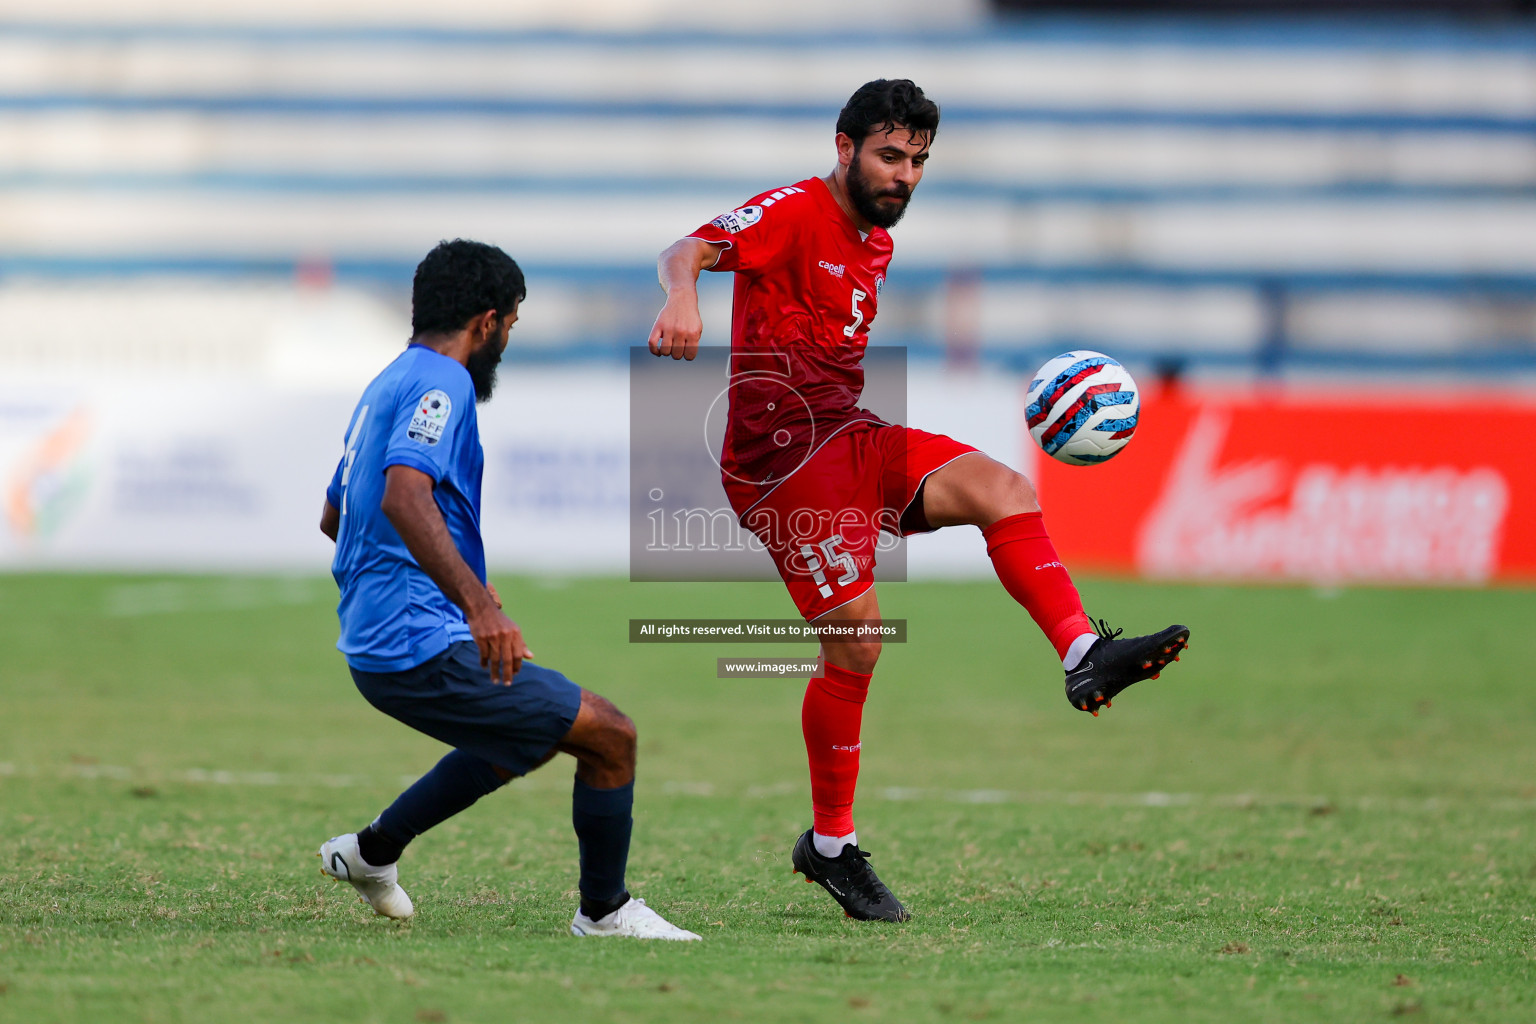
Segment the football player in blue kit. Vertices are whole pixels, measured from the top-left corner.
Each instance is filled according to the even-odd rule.
[[[320,528],[337,543],[332,572],[340,588],[341,649],[359,691],[375,708],[454,748],[360,832],[337,835],[319,848],[323,873],[352,884],[378,914],[409,919],[415,907],[398,882],[397,860],[414,838],[562,751],[576,757],[572,818],[580,849],[579,905],[570,928],[574,935],[694,940],[700,936],[672,925],[626,890],[625,874],[631,831],[636,738],[634,724],[606,699],[529,660],[532,655],[487,578],[480,524],[482,453],[475,406],[491,397],[498,365],[527,289],[519,266],[498,248],[462,239],[434,247],[414,272],[411,344],[365,389],[344,435],[345,450],[326,495]]]

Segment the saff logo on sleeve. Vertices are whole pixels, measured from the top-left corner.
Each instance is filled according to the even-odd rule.
[[[711,222],[713,226],[732,234],[736,233],[758,222],[763,214],[763,207],[758,205],[748,205],[717,217]]]
[[[407,431],[407,438],[431,446],[437,444],[441,438],[452,413],[452,404],[445,392],[435,389],[426,393],[417,404]]]

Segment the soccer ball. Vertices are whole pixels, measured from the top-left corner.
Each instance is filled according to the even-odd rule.
[[[1026,421],[1031,436],[1046,454],[1069,465],[1093,465],[1107,461],[1125,447],[1136,429],[1139,415],[1139,390],[1129,374],[1118,361],[1095,351],[1074,350],[1052,358],[1035,373],[1026,395]]]

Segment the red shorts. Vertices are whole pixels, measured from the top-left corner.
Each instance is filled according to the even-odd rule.
[[[791,475],[768,491],[726,475],[724,482],[727,495],[740,521],[765,544],[802,617],[813,620],[861,596],[874,585],[873,571],[882,534],[902,536],[901,519],[927,476],[955,459],[978,450],[945,436],[896,425],[857,422],[831,438]]]

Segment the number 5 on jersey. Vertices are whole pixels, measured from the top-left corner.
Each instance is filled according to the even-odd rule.
[[[852,293],[852,311],[853,321],[843,329],[844,337],[853,338],[863,321],[864,316],[858,304],[867,297],[867,293],[855,288]]]

